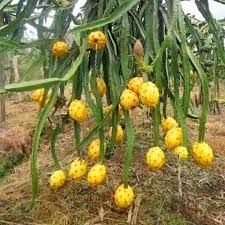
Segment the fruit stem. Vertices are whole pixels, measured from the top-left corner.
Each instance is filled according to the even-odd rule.
[[[74,76],[73,83],[73,94],[75,99],[81,99],[82,88],[81,90],[80,86],[82,86],[82,84],[81,69],[79,68],[77,72],[77,76]],[[79,156],[81,155],[80,140],[81,128],[80,124],[78,122],[74,121],[74,136],[75,148]]]
[[[158,146],[159,144],[159,136],[160,138],[159,131],[159,122],[160,124],[159,119],[159,106],[157,106],[157,107],[153,109],[153,118],[154,134],[154,142],[155,146]]]
[[[53,128],[51,133],[50,142],[51,142],[50,146],[51,148],[51,152],[52,158],[54,162],[54,166],[56,170],[60,169],[60,164],[56,153],[55,146],[58,134],[60,133],[60,128],[58,127],[54,128]]]
[[[125,134],[126,134],[127,147],[125,155],[125,162],[123,172],[123,180],[125,188],[129,187],[128,186],[129,172],[130,172],[129,170],[131,166],[133,155],[133,151],[135,139],[134,131],[131,120],[129,116],[129,111],[125,110],[124,109],[124,114],[126,130]]]
[[[188,147],[189,143],[188,138],[187,123],[186,125],[185,117],[183,109],[181,105],[180,93],[179,92],[180,80],[178,76],[179,72],[179,67],[177,59],[178,55],[178,51],[176,43],[176,38],[177,37],[173,36],[174,39],[172,43],[171,50],[172,54],[172,58],[171,62],[172,64],[171,73],[175,76],[173,77],[174,81],[174,88],[175,106],[174,110],[175,116],[179,123],[182,129],[183,137],[183,146]]]
[[[81,152],[80,143],[80,137],[81,129],[80,124],[75,121],[74,122],[74,131],[75,145],[75,149],[76,149],[79,156],[80,156]]]
[[[117,132],[118,118],[118,112],[119,114],[118,110],[119,110],[118,104],[116,108],[114,112],[113,110],[112,117],[112,135],[110,143],[110,147],[109,152],[110,150],[109,154],[111,154],[112,153],[115,142]]]
[[[96,52],[95,55],[95,56],[93,68],[91,79],[91,84],[93,91],[94,96],[95,94],[96,102],[96,107],[97,105],[96,114],[97,112],[96,119],[97,123],[99,123],[104,120],[103,109],[102,99],[99,92],[97,84],[97,56],[98,56]],[[104,123],[103,126],[99,127],[99,131],[100,147],[100,161],[101,163],[104,159],[104,137]]]

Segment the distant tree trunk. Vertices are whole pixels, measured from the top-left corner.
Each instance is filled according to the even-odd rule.
[[[10,52],[9,54],[8,52],[7,59],[9,65],[8,66],[9,70],[8,68],[8,74],[6,75],[7,77],[6,81],[7,83],[11,83],[14,82],[15,79],[13,67],[13,53]]]
[[[16,56],[13,56],[12,63],[13,69],[15,80],[15,82],[18,82],[19,80],[20,75],[19,77],[18,61],[18,56],[14,55]]]
[[[3,95],[0,95],[0,122],[6,121],[5,120],[5,94],[1,94]],[[3,59],[0,59],[0,88],[3,88],[5,85],[5,72],[3,67],[4,63],[3,64]]]
[[[0,58],[0,88],[3,88],[5,85],[6,78],[5,74],[4,65],[4,56]],[[5,94],[1,94],[3,95],[0,95],[0,122],[6,121],[5,120]],[[3,17],[1,13],[0,16],[0,27],[3,26]]]
[[[12,58],[12,64],[14,76],[15,79],[14,82],[17,83],[19,82],[20,78],[19,70],[18,65],[18,56],[14,55]],[[20,93],[18,93],[18,100],[21,101],[23,100],[22,94]]]

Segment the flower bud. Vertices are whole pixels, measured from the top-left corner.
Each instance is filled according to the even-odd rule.
[[[141,44],[140,40],[137,40],[134,45],[133,51],[134,55],[137,60],[143,59],[144,55],[144,49],[142,43]]]

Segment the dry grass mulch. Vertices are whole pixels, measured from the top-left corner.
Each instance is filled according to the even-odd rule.
[[[75,182],[69,179],[64,187],[56,191],[51,190],[48,185],[48,179],[53,169],[53,165],[50,153],[49,144],[46,140],[43,140],[40,151],[38,155],[38,162],[40,181],[40,192],[33,210],[31,208],[31,200],[32,196],[31,189],[30,161],[25,162],[15,168],[12,174],[8,176],[0,186],[0,225],[72,225],[113,225],[117,224],[146,225],[152,224],[161,225],[182,225],[186,224],[205,225],[216,225],[225,224],[225,179],[224,175],[225,165],[224,151],[225,151],[223,139],[224,135],[223,126],[225,119],[223,110],[221,115],[210,115],[207,125],[208,130],[207,135],[207,141],[214,149],[216,153],[216,159],[211,169],[204,170],[199,168],[191,161],[181,163],[181,179],[178,178],[178,163],[176,157],[170,152],[166,152],[167,158],[167,163],[164,169],[160,171],[152,171],[148,169],[144,162],[145,153],[150,143],[151,135],[150,125],[143,118],[139,118],[138,113],[133,117],[136,122],[137,137],[132,173],[130,179],[130,183],[134,188],[136,196],[136,201],[133,209],[125,210],[117,210],[113,202],[113,194],[116,187],[121,183],[125,146],[121,145],[117,147],[117,151],[111,160],[106,160],[106,164],[108,169],[108,177],[106,183],[97,189],[93,189],[88,187],[85,179]],[[63,168],[66,170],[71,162],[76,156],[73,146],[73,136],[71,126],[69,125],[65,128],[65,133],[60,135],[57,145],[58,154]],[[27,127],[31,129],[37,110],[36,106],[30,103],[25,102],[23,106],[28,108],[22,110],[27,112],[27,120],[29,120]],[[193,142],[197,139],[197,125],[193,122],[189,122]],[[15,111],[21,104],[19,103],[8,116],[15,116]],[[182,185],[182,197],[178,190],[179,181]],[[22,132],[15,130],[15,138],[8,138],[17,140],[17,136]],[[16,124],[16,118],[11,118],[12,123]],[[30,143],[21,138],[21,143]],[[90,127],[92,122],[90,122],[84,127]],[[24,121],[22,116],[19,122]],[[89,162],[89,167],[93,164]]]

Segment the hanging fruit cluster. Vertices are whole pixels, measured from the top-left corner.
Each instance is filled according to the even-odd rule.
[[[99,51],[105,48],[107,40],[104,33],[99,31],[95,32],[91,32],[88,37],[88,44],[93,54],[94,59],[92,67],[83,82],[88,82],[81,87],[81,91],[84,87],[86,101],[82,95],[82,91],[75,93],[75,99],[72,99],[68,107],[68,115],[74,122],[74,128],[77,136],[75,136],[76,146],[78,153],[78,157],[71,164],[67,173],[60,169],[59,163],[55,164],[59,166],[51,176],[49,182],[52,188],[57,189],[61,187],[65,184],[67,176],[74,180],[79,180],[85,176],[89,187],[97,187],[105,182],[107,175],[107,168],[104,161],[106,146],[105,134],[106,126],[104,125],[98,129],[98,138],[93,139],[87,148],[87,156],[90,161],[94,161],[97,163],[88,170],[88,164],[85,159],[83,150],[80,145],[80,126],[88,120],[90,112],[92,112],[96,123],[104,122],[104,117],[111,115],[111,119],[116,121],[108,130],[107,139],[113,144],[120,144],[124,139],[124,130],[118,122],[120,117],[124,116],[126,121],[126,132],[127,150],[125,162],[123,183],[115,190],[114,200],[117,207],[123,208],[127,208],[132,205],[134,198],[133,188],[128,185],[128,172],[131,165],[130,159],[134,147],[132,143],[128,143],[130,138],[134,140],[129,112],[140,106],[149,108],[155,111],[160,103],[160,91],[156,84],[143,77],[143,68],[149,68],[149,66],[144,64],[143,60],[144,50],[140,41],[136,42],[133,50],[137,65],[137,69],[140,75],[129,79],[120,94],[118,103],[107,106],[104,106],[105,102],[103,97],[108,93],[107,86],[109,87],[110,83],[106,84],[103,76],[98,76],[102,72],[97,62]],[[155,140],[155,146],[149,148],[146,154],[146,163],[150,169],[161,169],[166,163],[166,155],[163,149],[171,150],[182,160],[187,160],[189,156],[187,145],[183,146],[184,140],[183,128],[180,127],[178,121],[168,116],[162,119],[161,124],[162,131],[164,132],[165,144],[161,146],[159,140]],[[213,160],[213,151],[205,142],[193,144],[192,155],[197,164],[204,167],[210,166]],[[57,57],[62,57],[69,52],[66,42],[57,42],[53,45],[52,54]],[[32,100],[41,103],[44,95],[44,88],[33,91]],[[48,93],[45,102],[48,103],[50,95]],[[77,86],[74,86],[74,90],[77,91]],[[132,136],[127,136],[130,131]],[[159,123],[154,126],[160,126]],[[82,85],[78,83],[75,85]]]
[[[156,0],[143,2],[138,0],[110,1],[103,0],[101,5],[89,0],[84,6],[84,14],[80,21],[72,17],[76,24],[70,31],[73,35],[73,43],[69,44],[65,41],[71,19],[72,1],[57,1],[59,6],[55,17],[56,33],[52,36],[57,40],[51,46],[51,51],[42,47],[41,51],[46,57],[43,64],[45,79],[6,86],[5,91],[28,91],[36,89],[31,96],[32,100],[40,104],[39,119],[34,135],[32,150],[32,173],[33,199],[38,195],[38,178],[37,157],[40,144],[41,133],[46,120],[59,109],[66,108],[66,113],[62,115],[62,121],[52,123],[50,139],[52,157],[54,161],[55,169],[49,181],[51,187],[57,189],[65,184],[67,177],[74,180],[85,178],[90,187],[97,187],[107,181],[107,162],[105,158],[117,153],[115,150],[117,146],[124,142],[125,150],[122,184],[115,189],[114,200],[117,207],[128,208],[133,202],[135,196],[132,188],[129,184],[129,179],[135,147],[135,132],[132,114],[134,110],[140,110],[147,111],[153,126],[153,134],[147,138],[149,142],[144,161],[148,167],[155,170],[163,168],[167,162],[167,151],[172,151],[180,161],[192,158],[200,167],[210,167],[214,159],[213,150],[204,142],[205,136],[205,126],[208,109],[208,82],[206,74],[193,51],[200,51],[201,40],[194,40],[193,28],[182,10],[181,1],[160,1]],[[65,172],[61,167],[55,149],[55,145],[58,134],[62,132],[67,120],[72,121],[74,126],[74,144],[77,152],[77,156]],[[203,101],[201,115],[196,115],[189,97],[197,79],[201,85],[202,97]],[[197,142],[191,147],[188,131],[187,118],[193,118],[199,120],[199,137]],[[72,83],[72,94],[67,102],[64,94],[66,86]],[[81,138],[81,132],[90,120],[93,125],[85,137]],[[208,10],[203,1],[195,1],[200,9]],[[217,48],[219,53],[222,48],[219,40]],[[89,169],[90,161],[94,161],[94,165]],[[213,36],[218,32],[214,31]]]

